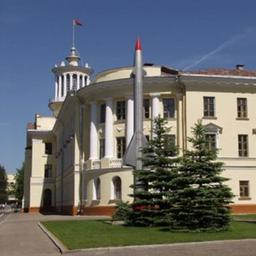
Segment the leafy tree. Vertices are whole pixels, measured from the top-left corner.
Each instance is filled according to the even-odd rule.
[[[204,127],[199,120],[192,129],[193,137],[188,139],[194,148],[185,152],[183,156],[179,170],[179,175],[175,180],[176,186],[175,199],[174,197],[175,202],[172,208],[172,217],[173,221],[172,228],[179,229],[200,230],[223,229],[229,225],[230,219],[230,213],[229,204],[233,196],[230,189],[223,183],[229,179],[220,176],[222,170],[223,163],[216,161],[217,155],[217,150],[210,150],[206,139]]]
[[[154,126],[153,128],[154,136],[143,149],[143,169],[134,171],[135,179],[138,181],[133,185],[134,191],[134,201],[132,205],[132,211],[129,220],[129,224],[146,226],[153,225],[161,225],[168,224],[170,221],[167,217],[172,205],[172,199],[173,195],[172,190],[173,185],[172,181],[177,175],[177,164],[179,160],[176,156],[176,148],[174,142],[168,133],[166,126],[167,121],[160,117],[157,117],[154,121]]]
[[[7,186],[7,177],[5,168],[1,165],[0,166],[0,204],[6,203],[8,199]]]
[[[16,170],[17,171],[15,177],[15,187],[14,192],[15,190],[15,196],[18,200],[18,204],[21,205],[24,191],[24,174],[25,166],[24,161],[21,168]]]

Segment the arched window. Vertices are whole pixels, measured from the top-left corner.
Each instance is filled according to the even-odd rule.
[[[86,87],[87,83],[87,76],[84,76],[84,84]]]
[[[81,74],[79,77],[79,88],[82,88],[83,86],[83,78]]]
[[[66,79],[67,77],[67,92],[69,92],[71,88],[70,87],[70,76],[68,73]]]
[[[77,75],[75,74],[73,74],[72,77],[73,82],[73,86],[72,90],[77,90]]]
[[[121,196],[122,188],[121,181],[120,177],[116,176],[114,178],[113,176],[112,183],[112,199],[117,200],[121,200]]]
[[[51,207],[52,205],[52,193],[50,189],[45,189],[43,195],[43,207],[46,208]]]

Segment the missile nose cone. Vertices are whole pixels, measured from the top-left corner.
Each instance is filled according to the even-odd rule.
[[[136,40],[135,49],[136,50],[142,50],[141,42],[139,38]]]

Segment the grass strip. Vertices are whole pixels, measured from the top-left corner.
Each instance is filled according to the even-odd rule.
[[[73,221],[53,221],[43,222],[41,223],[70,249],[74,249],[121,246],[138,245],[165,244],[183,242],[196,242],[203,241],[222,240],[241,239],[256,238],[256,223],[239,222],[233,221],[232,222],[229,230],[217,232],[173,232],[154,227],[128,227],[108,224],[103,220],[77,220]]]

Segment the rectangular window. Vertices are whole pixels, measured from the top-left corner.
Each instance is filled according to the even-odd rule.
[[[174,118],[175,114],[175,102],[173,98],[165,98],[161,101],[163,101],[163,114],[164,118]]]
[[[146,119],[150,118],[150,100],[148,99],[144,99],[143,101],[144,115],[145,120]]]
[[[215,150],[217,149],[216,142],[216,134],[206,134],[205,136],[207,143],[207,148],[210,150],[208,151]]]
[[[50,164],[45,164],[45,168],[44,177],[47,178],[52,177],[52,165]]]
[[[247,99],[245,98],[237,98],[237,117],[240,118],[247,118]]]
[[[45,146],[45,154],[50,155],[52,154],[52,143],[47,143],[46,141]]]
[[[214,117],[215,115],[215,97],[203,97],[204,103],[204,117]]]
[[[238,145],[239,157],[247,157],[248,155],[248,135],[238,135]]]
[[[125,101],[117,101],[116,106],[116,112],[117,120],[125,120],[126,116],[126,110]]]
[[[239,181],[240,193],[240,197],[242,198],[246,198],[244,197],[248,198],[249,196],[249,181]]]
[[[105,123],[105,119],[106,109],[106,104],[101,104],[100,107],[100,123]]]
[[[126,147],[126,138],[124,137],[119,137],[115,140],[117,140],[117,158],[119,158],[119,159],[123,157],[125,153]]]
[[[104,157],[105,155],[105,139],[101,139],[99,140],[100,144],[99,147],[100,145],[99,150],[99,155],[100,159]]]

